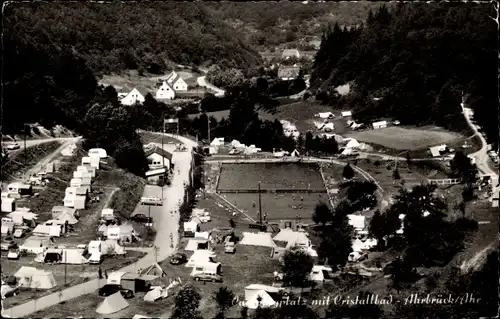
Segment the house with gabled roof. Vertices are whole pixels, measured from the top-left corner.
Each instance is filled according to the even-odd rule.
[[[162,85],[159,87],[156,93],[156,99],[162,99],[171,100],[175,98],[175,92],[173,88],[166,82],[168,81],[163,81]]]
[[[174,71],[173,71],[167,76],[166,80],[167,84],[171,86],[174,90],[175,91],[187,91],[188,87],[187,83],[183,80],[181,76]]]
[[[149,92],[147,89],[139,87],[135,87],[137,88],[132,89],[125,97],[120,100],[121,104],[126,105],[134,105],[138,103],[141,104],[145,101],[145,97]]]
[[[170,169],[172,160],[172,154],[159,147],[155,147],[150,149],[144,152],[148,160],[150,170],[151,169],[165,168]]]
[[[292,66],[283,66],[278,69],[278,77],[283,80],[293,80],[295,79],[299,76],[300,72],[300,67]]]
[[[285,49],[282,54],[282,58],[287,59],[292,58],[290,57],[300,58],[300,54],[298,50],[296,49]]]

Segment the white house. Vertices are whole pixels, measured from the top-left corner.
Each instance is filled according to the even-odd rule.
[[[287,59],[292,58],[290,57],[300,58],[300,54],[298,50],[296,49],[285,49],[282,54],[282,58]]]
[[[124,105],[133,105],[139,103],[143,103],[145,100],[145,96],[142,94],[141,94],[137,88],[134,88],[119,102]]]
[[[149,165],[150,170],[151,169],[157,169],[165,167],[170,170],[172,159],[172,154],[159,147],[155,147],[151,149],[150,149],[145,152]]]
[[[172,87],[174,91],[187,91],[188,87],[187,83],[181,78],[179,74],[178,75],[175,71],[171,71],[173,72],[167,77],[167,83]]]
[[[175,98],[175,92],[171,86],[170,86],[165,80],[162,85],[159,88],[156,93],[156,99],[166,99],[171,100]]]
[[[373,129],[377,129],[386,128],[387,126],[387,121],[377,121],[372,123]]]

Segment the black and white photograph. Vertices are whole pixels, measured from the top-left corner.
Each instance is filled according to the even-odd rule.
[[[1,196],[1,318],[109,318],[224,319],[417,318],[493,318],[499,315],[499,44],[499,1],[396,2],[368,1],[8,1],[2,9]]]

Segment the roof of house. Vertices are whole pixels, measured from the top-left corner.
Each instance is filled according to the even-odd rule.
[[[300,72],[300,67],[288,66],[283,66],[285,67],[280,67],[278,70],[278,77],[282,78],[284,77],[289,78],[293,77],[294,78],[298,76]]]
[[[178,91],[177,93],[176,91],[176,96],[180,98],[204,98],[204,97],[206,93],[205,91],[188,91],[184,92]]]
[[[282,54],[282,56],[294,56],[299,55],[299,51],[296,49],[285,49]]]
[[[172,159],[172,154],[157,146],[153,148],[144,152],[146,157],[149,156],[154,153],[164,157],[165,158],[169,159],[170,162]]]
[[[429,148],[430,151],[433,157],[437,157],[442,155],[441,154],[440,152],[444,150],[446,147],[447,146],[443,144],[443,145],[434,146]]]

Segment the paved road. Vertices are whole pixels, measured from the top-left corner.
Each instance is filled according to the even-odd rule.
[[[37,145],[54,141],[59,141],[64,142],[76,139],[73,137],[68,137],[66,138],[53,138],[41,139],[27,140],[26,143],[26,148],[28,148]],[[20,149],[11,151],[9,151],[9,155],[18,153],[24,149],[24,140],[17,140],[16,143],[18,143],[20,147]],[[15,143],[13,142],[4,142],[1,144],[9,145]]]
[[[192,148],[197,143],[188,139],[170,134],[164,134],[171,137],[179,139],[188,146],[188,152],[172,152],[173,156],[172,160],[175,165],[174,173],[174,177],[171,185],[163,188],[164,196],[164,205],[155,207],[151,209],[151,214],[154,218],[157,231],[157,236],[155,242],[156,249],[152,249],[150,253],[135,263],[121,269],[119,271],[130,272],[134,272],[140,269],[145,269],[156,261],[160,261],[168,257],[174,250],[178,242],[178,224],[179,218],[178,211],[178,207],[184,196],[184,184],[189,181],[189,173],[192,158],[191,154]],[[28,316],[33,313],[57,304],[62,301],[67,301],[89,293],[93,293],[101,286],[105,284],[105,280],[94,279],[82,284],[67,288],[61,291],[8,309],[2,310],[2,317],[6,316],[16,318],[20,318]],[[144,192],[144,196],[161,196],[161,187],[147,186]],[[143,212],[144,206],[138,206],[137,210]],[[171,145],[164,145],[165,149],[170,150]],[[170,240],[170,234],[173,234],[173,241]],[[169,213],[173,211],[173,216]]]
[[[205,87],[212,90],[216,92],[215,95],[216,96],[221,97],[219,96],[224,96],[225,92],[225,91],[212,85],[206,81],[206,76],[202,76],[197,78],[197,82],[199,86]]]

